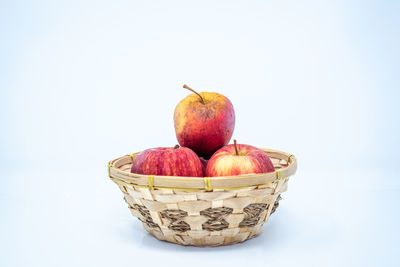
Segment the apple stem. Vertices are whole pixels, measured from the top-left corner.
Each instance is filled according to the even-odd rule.
[[[196,94],[200,97],[202,104],[205,104],[203,97],[198,93],[187,85],[185,84],[184,83],[183,88],[184,88],[189,90]]]
[[[234,139],[234,143],[235,151],[236,155],[239,155],[237,145],[237,141],[238,140]]]
[[[174,149],[176,149],[180,147],[178,144],[174,146]]]

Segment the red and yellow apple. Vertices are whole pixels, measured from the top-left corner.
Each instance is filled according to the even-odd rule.
[[[208,158],[216,151],[220,148],[229,143],[232,136],[235,124],[235,115],[233,106],[229,99],[219,93],[209,92],[202,92],[198,93],[186,85],[183,87],[195,93],[182,99],[176,107],[174,113],[174,122],[176,135],[179,145],[190,148],[197,153],[198,156]]]
[[[249,145],[241,144],[237,144],[235,139],[233,144],[225,146],[214,153],[208,162],[206,170],[206,177],[229,176],[245,174],[252,174],[272,172],[275,170],[271,161],[267,154],[258,148]]]
[[[144,150],[136,157],[131,168],[131,173],[150,175],[175,176],[203,177],[204,175],[203,165],[198,156],[191,149],[184,147],[179,147],[178,145],[174,147],[161,147]]]

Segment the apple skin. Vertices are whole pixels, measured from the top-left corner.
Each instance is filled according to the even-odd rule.
[[[204,105],[198,95],[194,94],[189,95],[179,102],[174,111],[174,121],[176,136],[178,141],[181,146],[188,147],[197,153],[198,156],[208,158],[216,151],[220,148],[229,143],[232,136],[235,124],[235,114],[233,106],[229,99],[220,94],[212,92],[199,92],[204,100]]]
[[[204,176],[203,166],[199,158],[191,149],[184,147],[175,148],[173,147],[159,147],[142,151],[135,159],[131,168],[131,173],[150,175],[175,176],[200,177]]]
[[[224,147],[215,152],[208,162],[206,170],[206,177],[229,176],[245,174],[252,174],[272,172],[275,171],[273,164],[267,154],[261,150],[255,147],[249,145],[241,144],[237,145],[239,155],[236,155],[235,149],[235,145],[231,144]]]

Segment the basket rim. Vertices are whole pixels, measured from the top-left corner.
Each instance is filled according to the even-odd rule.
[[[297,167],[297,161],[294,155],[281,151],[261,148],[269,157],[286,161],[287,166],[279,169],[273,172],[258,174],[247,174],[231,176],[211,177],[200,177],[170,176],[145,175],[123,171],[119,168],[125,165],[132,163],[134,159],[140,152],[130,154],[111,160],[108,164],[108,170],[109,178],[115,181],[121,182],[135,186],[153,189],[155,188],[177,190],[200,190],[211,191],[214,189],[238,189],[262,185],[282,179],[286,179],[290,176],[295,174]]]

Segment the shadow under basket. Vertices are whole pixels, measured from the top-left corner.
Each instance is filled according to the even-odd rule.
[[[182,245],[203,246],[219,246],[242,242],[256,236],[262,231],[262,227],[269,217],[278,208],[281,193],[286,191],[289,177],[296,172],[296,158],[290,154],[274,150],[262,149],[271,159],[276,170],[270,173],[217,177],[188,177],[143,175],[130,173],[131,166],[135,158],[139,153],[130,154],[110,161],[108,166],[109,176],[118,186],[122,192],[132,214],[142,221],[144,228],[158,239]]]

